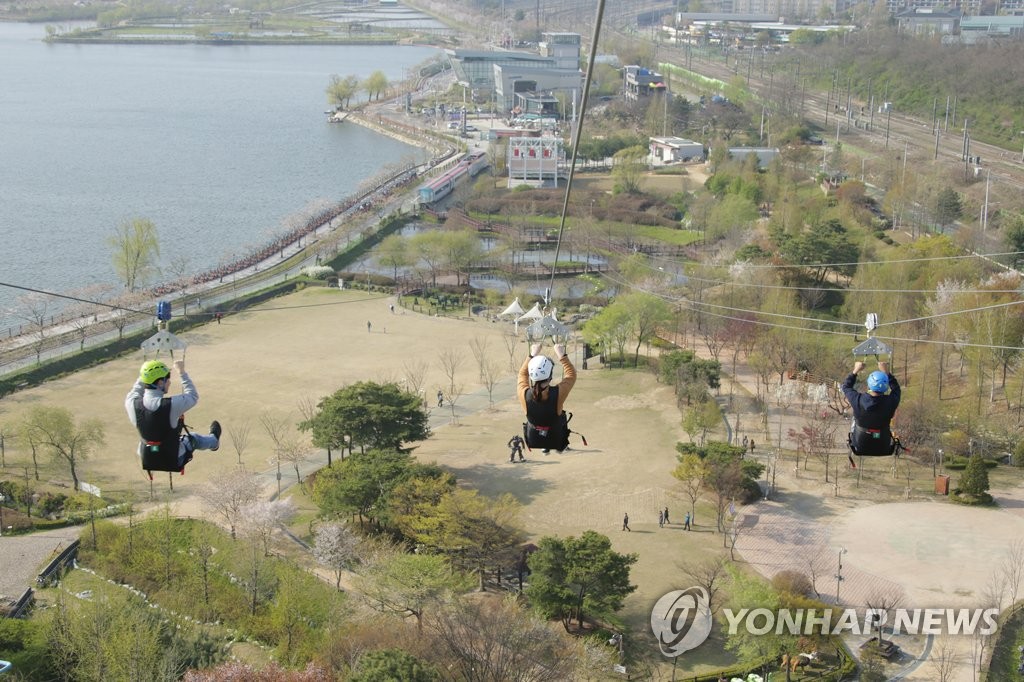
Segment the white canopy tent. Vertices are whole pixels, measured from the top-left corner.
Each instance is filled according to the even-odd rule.
[[[503,317],[505,316],[521,315],[525,312],[520,303],[517,296],[514,301],[502,312],[498,315]]]

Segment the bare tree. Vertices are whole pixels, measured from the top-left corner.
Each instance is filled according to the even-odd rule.
[[[457,382],[457,374],[465,358],[457,352],[450,348],[445,348],[439,355],[439,362],[442,370],[447,380],[447,385],[442,391],[452,413],[452,423],[457,423],[456,410],[457,403],[463,392],[463,386]]]
[[[244,453],[248,446],[251,428],[251,422],[246,418],[236,422],[231,422],[227,429],[231,442],[233,448],[236,452],[239,466],[241,465]]]
[[[1000,568],[1005,578],[1010,607],[1016,604],[1024,575],[1024,540],[1018,539],[1011,543],[1006,552]]]
[[[512,332],[510,332],[502,336],[502,339],[509,358],[509,363],[510,371],[517,372],[519,368],[516,362],[516,354],[519,341],[518,337]]]
[[[240,465],[235,469],[213,477],[199,492],[201,499],[214,514],[222,518],[229,529],[232,539],[236,538],[236,531],[245,508],[256,501],[260,491],[260,487],[257,476]]]
[[[32,293],[18,298],[20,305],[17,309],[16,315],[27,323],[32,340],[30,346],[34,352],[37,366],[41,361],[41,353],[45,345],[50,317],[49,303],[51,299],[45,295]]]
[[[359,537],[351,531],[346,524],[336,522],[321,525],[317,529],[315,538],[314,555],[318,562],[327,566],[334,571],[336,579],[336,589],[340,589],[341,578],[344,572],[354,564],[358,557]]]
[[[817,586],[817,582],[818,578],[827,575],[827,566],[824,559],[820,553],[812,552],[803,557],[803,565],[806,570],[806,574],[809,578],[811,583],[811,588],[816,598],[821,600],[821,594]]]
[[[936,682],[951,682],[954,678],[954,673],[961,663],[961,658],[956,643],[950,635],[943,635],[938,637],[933,645],[929,661],[936,676]]]
[[[709,605],[713,615],[721,607],[719,595],[723,582],[727,579],[726,569],[727,561],[723,555],[713,556],[698,560],[683,561],[677,564],[686,576],[707,592],[709,599]]]
[[[309,446],[298,435],[293,433],[288,436],[281,445],[279,453],[280,460],[292,466],[296,474],[297,483],[301,484],[302,480],[300,468],[303,463],[309,459]]]
[[[270,462],[276,464],[277,468],[278,492],[280,494],[280,487],[281,475],[280,470],[283,459],[283,454],[288,438],[288,434],[290,419],[286,417],[279,417],[265,411],[259,415],[258,420],[270,439],[273,445],[274,455]]]
[[[428,363],[422,359],[416,359],[404,363],[403,366],[409,392],[415,395],[421,395],[424,388],[425,377],[429,367]]]
[[[529,680],[533,682],[552,682],[571,679],[576,662],[576,649],[570,637],[549,627],[547,623],[531,614],[510,597],[504,601],[457,599],[430,621],[430,626],[436,636],[439,649],[451,663],[451,674],[456,678],[473,682],[488,680]]]
[[[493,392],[496,385],[500,380],[501,376],[501,371],[495,362],[489,360],[485,362],[482,371],[482,380],[487,391],[490,405],[493,405],[494,401]]]
[[[469,344],[475,359],[478,365],[479,375],[480,380],[484,381],[485,368],[487,361],[487,356],[488,338],[477,336],[470,340]]]
[[[883,628],[885,623],[891,620],[890,612],[899,607],[903,601],[905,595],[899,587],[881,588],[866,600],[866,605],[869,611],[873,610],[877,614],[873,621],[877,626],[877,635],[879,645],[883,640]]]

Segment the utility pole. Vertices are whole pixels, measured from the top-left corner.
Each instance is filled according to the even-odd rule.
[[[890,107],[887,112],[886,124],[885,139],[885,148],[888,148],[890,129],[890,124],[892,108]]]
[[[947,96],[947,100],[946,104],[945,113],[944,131],[948,131],[949,118],[950,108],[950,96]]]
[[[935,131],[935,143],[933,159],[938,159],[940,136],[940,130],[936,120]]]
[[[990,169],[988,169],[986,175],[985,198],[981,215],[981,224],[983,231],[987,231],[989,198],[990,180]]]

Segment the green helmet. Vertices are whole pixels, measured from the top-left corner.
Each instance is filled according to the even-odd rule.
[[[144,363],[140,370],[140,379],[144,384],[151,385],[160,379],[169,376],[170,372],[168,368],[162,361],[156,360],[152,360]]]

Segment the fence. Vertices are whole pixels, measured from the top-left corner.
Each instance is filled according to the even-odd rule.
[[[34,601],[34,590],[30,587],[28,587],[11,609],[7,612],[6,617],[11,618],[22,618]]]
[[[37,584],[41,586],[48,586],[56,582],[67,565],[77,557],[77,553],[80,545],[80,540],[75,540],[56,557],[48,565],[37,577]]]

